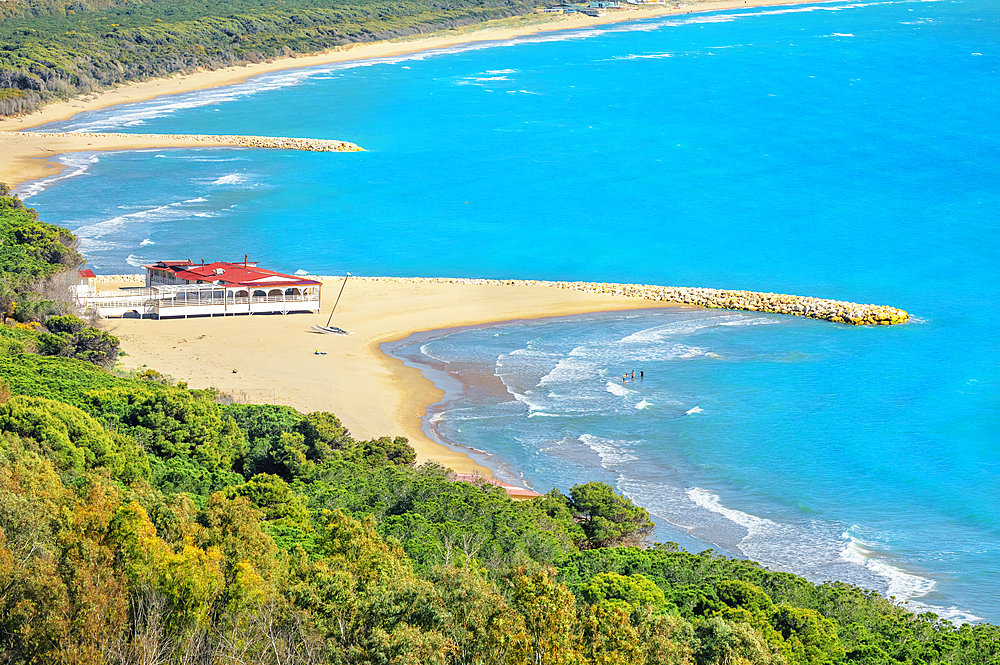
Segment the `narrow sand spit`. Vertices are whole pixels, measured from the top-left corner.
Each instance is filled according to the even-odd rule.
[[[250,77],[270,72],[347,61],[397,56],[472,42],[502,40],[541,32],[584,28],[662,15],[725,10],[729,9],[803,3],[808,0],[706,0],[674,4],[628,5],[627,9],[610,10],[606,16],[590,17],[579,14],[535,14],[485,24],[462,30],[448,30],[412,38],[353,45],[320,54],[278,59],[268,62],[194,73],[122,85],[110,90],[49,105],[30,115],[0,119],[0,132],[19,132],[49,123],[68,119],[78,114],[121,104],[134,103],[162,96],[241,83]],[[0,137],[0,181],[15,187],[25,182],[58,175],[65,167],[53,158],[64,153],[178,147],[206,147],[180,144],[176,141],[119,138],[115,139],[31,137],[9,135]],[[349,142],[352,136],[336,136]],[[334,137],[307,137],[315,139],[326,139]]]

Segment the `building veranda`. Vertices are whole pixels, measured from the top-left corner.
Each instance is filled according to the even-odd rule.
[[[197,264],[189,260],[159,261],[145,266],[145,287],[98,292],[91,271],[81,271],[81,283],[74,288],[74,301],[86,313],[93,313],[106,318],[166,318],[199,316],[273,314],[320,311],[322,283],[316,280],[280,273],[259,267],[256,262],[243,261],[238,263],[218,262]]]

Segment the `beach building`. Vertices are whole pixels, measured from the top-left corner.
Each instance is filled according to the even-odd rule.
[[[589,8],[599,8],[603,9],[612,8],[619,8],[620,6],[618,0],[595,0],[589,3]]]
[[[93,312],[103,317],[162,318],[247,314],[285,314],[295,312],[320,312],[322,282],[260,268],[256,262],[245,261],[238,263],[218,262],[197,264],[189,260],[160,261],[146,266],[145,287],[103,291],[82,284],[75,287],[75,303],[86,313]]]
[[[96,290],[96,274],[90,269],[77,270],[79,281],[77,285],[76,284],[77,291],[83,290],[84,291],[91,291]]]

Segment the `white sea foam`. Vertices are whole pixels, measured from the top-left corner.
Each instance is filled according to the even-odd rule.
[[[538,385],[542,386],[555,383],[578,382],[593,379],[597,373],[597,367],[594,362],[586,360],[571,352],[569,356],[559,360],[553,369],[541,378]]]
[[[606,469],[611,469],[615,467],[628,462],[637,460],[638,458],[630,453],[635,451],[622,447],[623,442],[599,437],[589,434],[584,434],[579,437],[579,440],[592,450],[597,453],[600,458],[602,467]]]
[[[747,319],[746,315],[732,314],[733,315],[711,316],[677,321],[643,330],[629,335],[619,340],[618,344],[649,344],[661,342],[668,338],[683,335],[688,335],[702,329],[708,328],[728,323],[733,323]]]
[[[635,409],[640,410],[642,410],[651,405],[646,399],[642,399],[640,402],[635,405]]]
[[[687,415],[691,415],[699,413],[701,413],[704,411],[699,406],[695,406],[684,413]]]
[[[425,356],[432,359],[442,363],[448,363],[451,362],[447,359],[434,354],[430,351],[430,347],[431,341],[420,346],[420,352]]]
[[[140,267],[143,265],[144,259],[133,254],[129,254],[125,262],[134,267]]]
[[[229,174],[218,178],[211,183],[213,185],[217,185],[240,184],[246,181],[246,176],[239,174]]]
[[[194,199],[185,200],[184,203],[190,203],[207,202],[207,199],[203,197],[198,197]]]
[[[146,246],[155,244],[156,243],[149,238],[146,238],[140,242],[140,246]]]
[[[844,536],[849,540],[839,555],[843,560],[866,568],[888,582],[884,594],[890,597],[894,597],[898,600],[908,600],[926,595],[935,588],[935,583],[931,580],[908,573],[887,563],[884,558],[872,556],[871,552],[862,542],[845,532]]]
[[[779,324],[782,322],[777,318],[745,318],[738,320],[720,322],[719,325],[724,326],[738,327],[743,326],[768,325]]]
[[[129,213],[79,227],[73,231],[79,241],[80,250],[84,255],[117,247],[116,243],[105,240],[109,237],[117,237],[128,225],[136,223],[156,223],[183,219],[198,215],[200,211],[190,209],[183,200],[173,203]]]
[[[26,183],[15,190],[21,199],[25,200],[43,191],[57,182],[82,175],[94,164],[99,163],[99,157],[95,154],[80,153],[60,156],[59,160],[66,169],[59,175]]]
[[[641,54],[632,54],[621,56],[615,56],[612,60],[632,60],[655,59],[671,58],[676,56],[675,54],[670,52],[662,52],[664,53]]]
[[[620,396],[627,396],[631,391],[624,387],[620,382],[616,381],[608,381],[606,385],[607,385],[607,392]]]
[[[151,120],[173,114],[178,111],[207,106],[217,106],[281,88],[305,84],[317,79],[330,78],[332,73],[362,67],[371,67],[386,64],[392,65],[450,54],[539,43],[580,40],[609,33],[651,31],[665,27],[692,24],[729,22],[762,15],[820,11],[835,11],[891,3],[885,2],[814,5],[791,8],[772,8],[751,12],[740,12],[703,15],[697,14],[586,29],[545,33],[502,40],[469,43],[398,56],[341,62],[259,75],[238,84],[177,95],[168,95],[141,103],[124,105],[115,110],[83,114],[77,119],[60,125],[60,131],[111,131],[117,128],[141,126]],[[493,70],[485,73],[494,74],[517,73],[516,70]]]

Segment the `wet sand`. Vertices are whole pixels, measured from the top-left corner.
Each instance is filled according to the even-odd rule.
[[[492,477],[490,470],[475,463],[468,455],[433,442],[421,429],[426,408],[439,400],[443,394],[418,371],[380,352],[381,343],[402,339],[415,332],[513,320],[585,313],[672,306],[638,298],[541,286],[473,284],[351,278],[331,323],[353,333],[347,336],[314,333],[309,326],[326,323],[342,280],[324,280],[323,313],[153,320],[107,319],[106,328],[121,339],[126,356],[121,358],[124,368],[153,368],[195,388],[215,387],[241,401],[290,405],[304,412],[327,411],[337,414],[355,438],[366,439],[382,436],[406,436],[417,451],[418,463],[431,460],[460,472]]]

